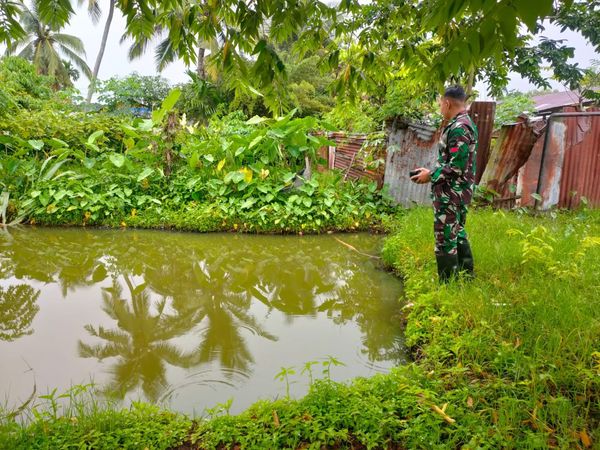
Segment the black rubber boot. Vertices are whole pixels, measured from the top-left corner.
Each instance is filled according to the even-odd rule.
[[[474,261],[470,245],[468,241],[464,241],[457,244],[458,268],[458,272],[464,273],[467,278],[474,278]]]
[[[436,255],[438,274],[440,283],[448,283],[451,279],[455,277],[458,269],[458,255],[450,255],[444,254],[442,255]]]

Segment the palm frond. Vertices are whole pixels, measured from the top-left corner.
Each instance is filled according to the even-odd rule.
[[[71,61],[75,64],[75,66],[79,68],[89,80],[91,78],[92,74],[91,70],[85,61],[78,55],[70,49],[62,44],[59,44],[59,48],[65,55]]]
[[[83,3],[87,3],[88,14],[92,20],[95,25],[99,23],[102,13],[102,11],[100,6],[100,2],[97,0],[78,0],[78,4],[80,7]]]
[[[42,41],[36,39],[33,43],[34,47],[32,58],[32,61],[36,69],[39,74],[48,74],[48,69],[45,65],[43,60],[44,46]]]
[[[80,341],[78,343],[78,353],[80,357],[85,358],[95,358],[100,360],[111,357],[119,356],[123,353],[121,347],[113,344],[104,345],[100,344],[94,345],[85,344],[84,342]]]
[[[169,38],[165,38],[158,44],[155,50],[155,60],[156,66],[159,72],[163,70],[170,64],[175,61],[179,57],[176,50]]]
[[[52,39],[56,42],[70,48],[72,50],[78,54],[85,57],[86,56],[85,47],[82,41],[78,37],[67,34],[57,33],[52,35]]]
[[[34,2],[32,11],[26,5],[22,5],[21,19],[24,30],[29,34],[36,33],[42,28],[36,6]]]
[[[65,66],[62,65],[62,60],[60,56],[56,50],[49,41],[45,41],[43,46],[41,47],[42,51],[42,60],[47,67],[48,75],[55,76],[60,72],[60,68]]]
[[[31,38],[27,38],[27,39],[23,41],[18,43],[14,43],[6,48],[6,53],[7,57],[15,54],[19,46],[24,45],[24,46],[18,54],[18,56],[28,60],[30,60],[33,58],[33,54],[34,42]]]
[[[132,61],[139,58],[145,54],[147,48],[151,41],[151,39],[144,37],[140,37],[139,39],[133,42],[129,48],[128,53],[128,60]]]

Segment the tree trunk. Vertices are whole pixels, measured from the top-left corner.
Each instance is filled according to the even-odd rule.
[[[475,71],[475,69],[471,69],[468,77],[466,91],[467,99],[469,99],[472,93],[474,85]]]
[[[197,60],[197,72],[198,76],[202,79],[206,78],[205,68],[205,64],[204,60],[205,56],[205,48],[204,48],[200,46],[198,49]]]
[[[105,49],[110,28],[113,16],[115,5],[115,0],[109,0],[109,11],[107,19],[105,25],[100,48],[97,56],[88,91],[86,102],[90,105],[93,94],[94,94],[99,70]]]

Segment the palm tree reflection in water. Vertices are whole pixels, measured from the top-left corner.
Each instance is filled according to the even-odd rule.
[[[117,356],[118,361],[111,366],[113,380],[104,388],[104,392],[121,397],[141,384],[142,389],[147,398],[152,401],[157,401],[168,386],[165,363],[178,367],[188,368],[194,365],[195,361],[194,353],[184,353],[168,341],[188,331],[194,322],[192,318],[167,313],[167,300],[164,298],[156,302],[152,302],[145,283],[134,286],[128,275],[122,275],[129,290],[130,302],[122,297],[122,288],[115,279],[111,288],[103,288],[103,309],[106,314],[117,322],[117,329],[106,329],[100,326],[96,328],[92,325],[84,326],[90,335],[102,339],[104,343],[91,346],[79,340],[79,353],[81,357],[94,357],[100,360]]]
[[[84,326],[90,337],[79,342],[80,357],[108,360],[111,379],[103,390],[121,398],[140,388],[148,400],[159,401],[187,384],[238,383],[236,377],[250,376],[255,361],[248,341],[251,334],[266,342],[275,342],[278,338],[267,329],[274,327],[266,320],[275,312],[289,325],[301,316],[306,318],[327,317],[336,324],[356,323],[362,332],[363,347],[360,351],[370,362],[383,361],[403,362],[404,356],[398,316],[399,285],[387,274],[375,268],[373,260],[352,252],[329,237],[286,237],[223,235],[198,235],[179,233],[55,230],[24,230],[14,233],[14,242],[3,249],[11,274],[46,283],[58,283],[65,298],[77,290],[102,284],[102,309],[115,324],[114,328],[90,324]],[[348,235],[343,239],[362,250],[373,242],[368,236]],[[169,366],[184,369],[186,375],[174,385],[169,382]],[[214,376],[214,367],[220,367],[221,376]]]

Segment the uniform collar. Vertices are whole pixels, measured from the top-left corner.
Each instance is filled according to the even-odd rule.
[[[446,126],[446,128],[450,126],[455,123],[458,119],[460,117],[467,114],[467,112],[468,111],[464,110],[455,115],[452,119],[449,120]]]

